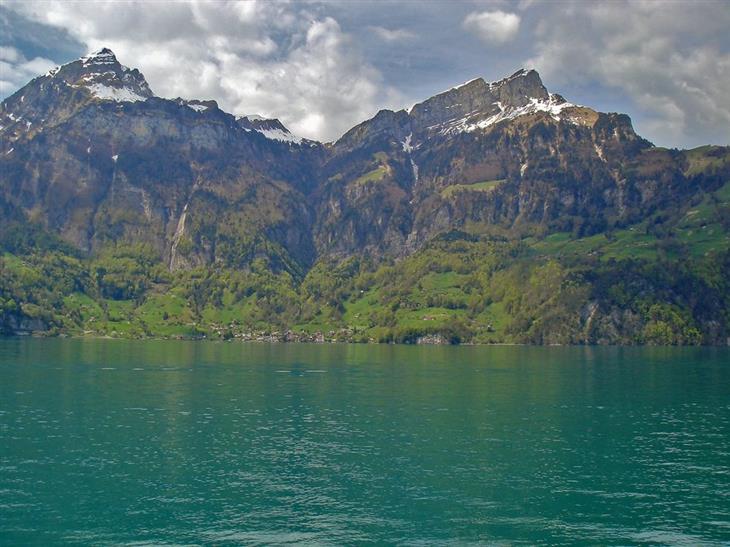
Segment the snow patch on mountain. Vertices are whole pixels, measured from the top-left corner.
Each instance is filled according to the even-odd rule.
[[[109,100],[119,102],[130,102],[145,101],[146,97],[142,96],[131,89],[126,87],[117,88],[98,83],[86,86],[94,97],[104,100]]]
[[[84,66],[95,65],[112,65],[117,63],[117,59],[112,51],[106,48],[101,49],[83,57],[80,59]]]
[[[52,78],[51,84],[66,85],[76,88],[83,88],[88,90],[92,96],[102,100],[108,100],[118,102],[138,102],[154,96],[142,74],[119,63],[112,51],[105,47],[75,61],[59,66],[48,71],[42,78]],[[41,84],[42,90],[45,84]]]
[[[412,137],[412,133],[411,132],[404,140],[401,144],[402,146],[403,151],[407,153],[411,153],[413,149],[411,142]]]
[[[236,118],[240,126],[246,131],[255,131],[269,139],[292,144],[301,144],[305,141],[309,143],[313,141],[307,141],[301,137],[294,135],[277,119],[267,118],[257,115],[247,115]]]
[[[287,130],[284,130],[277,128],[273,129],[258,129],[256,130],[267,138],[284,142],[290,143],[301,144],[302,138],[294,135]]]
[[[411,154],[415,147],[411,144],[412,138],[412,133],[410,133],[401,143],[403,151],[409,155],[409,160],[411,167],[414,182],[417,183],[419,180],[419,169],[413,158],[412,159]]]
[[[477,78],[473,78],[461,84],[457,85],[450,89],[451,90],[459,89],[468,85],[482,78],[478,77]]]
[[[526,105],[519,107],[505,107],[499,102],[494,103],[499,110],[497,113],[480,120],[475,120],[474,112],[462,118],[445,123],[439,132],[444,135],[471,132],[489,127],[506,120],[512,120],[522,116],[542,112],[549,114],[556,121],[565,120],[573,124],[578,123],[574,118],[561,116],[563,109],[576,107],[577,105],[567,102],[555,95],[550,95],[550,98],[546,101],[532,97]]]
[[[606,162],[607,161],[604,154],[603,149],[596,143],[594,143],[594,148],[598,157],[604,162]]]

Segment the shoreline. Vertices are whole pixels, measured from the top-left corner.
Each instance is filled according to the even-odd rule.
[[[661,345],[639,344],[535,344],[512,342],[468,342],[452,343],[418,342],[412,343],[391,341],[387,342],[344,340],[326,340],[321,341],[305,340],[253,339],[229,338],[231,339],[200,337],[159,337],[151,336],[136,338],[105,335],[79,335],[64,333],[52,335],[40,333],[0,335],[0,340],[19,339],[48,339],[95,340],[136,341],[167,341],[256,344],[329,345],[361,345],[384,346],[441,346],[464,347],[496,347],[501,346],[547,348],[588,348],[705,348],[723,348],[730,347],[730,339],[727,344],[705,345]]]

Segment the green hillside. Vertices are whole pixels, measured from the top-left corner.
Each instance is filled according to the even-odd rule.
[[[408,258],[376,264],[370,259],[321,260],[299,279],[286,271],[275,272],[263,257],[246,270],[203,268],[171,272],[149,247],[119,245],[91,258],[82,256],[42,231],[5,229],[0,267],[0,322],[5,330],[83,336],[327,340],[374,342],[443,342],[568,344],[585,343],[632,344],[685,344],[722,343],[730,325],[730,238],[727,209],[730,204],[730,183],[672,215],[658,213],[642,223],[579,239],[566,232],[515,240],[482,238],[459,232],[445,233]]]

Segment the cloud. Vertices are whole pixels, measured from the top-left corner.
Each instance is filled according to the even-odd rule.
[[[31,59],[26,59],[24,55],[14,47],[6,46],[0,46],[0,93],[4,94],[8,94],[12,93],[30,80],[46,72],[55,66],[54,62],[48,59],[41,57],[35,57]]]
[[[310,5],[268,2],[194,2],[97,2],[92,10],[86,2],[27,2],[10,4],[10,8],[35,21],[64,29],[91,50],[110,46],[122,63],[141,69],[155,93],[162,97],[215,98],[224,110],[240,115],[253,113],[280,118],[294,133],[326,141],[336,138],[353,125],[372,115],[382,106],[396,104],[401,100],[397,91],[385,83],[380,72],[365,60],[352,40],[335,19],[310,10]]]
[[[379,26],[370,26],[369,29],[377,35],[381,39],[386,42],[398,42],[411,40],[416,37],[415,33],[406,29],[401,28],[395,29],[390,29]]]
[[[5,0],[0,7],[0,45],[12,47],[23,60],[0,60],[0,98],[47,69],[48,59],[65,62],[102,45],[113,48],[122,63],[140,68],[157,94],[164,97],[213,98],[228,112],[279,117],[288,127],[306,137],[330,140],[382,108],[404,107],[477,75],[496,80],[523,66],[537,67],[549,88],[570,99],[601,109],[630,113],[640,133],[660,145],[677,146],[730,142],[730,34],[730,13],[726,2],[700,1],[690,3],[619,0],[607,3],[568,1],[555,2],[488,0],[473,2],[434,1],[419,3],[384,0],[374,3],[339,0],[290,2],[202,0],[187,2],[98,1],[93,3],[74,1]]]
[[[627,96],[637,107],[641,123],[639,130],[652,140],[660,144],[675,146],[680,142],[691,145],[713,142],[727,144],[730,140],[730,52],[728,47],[727,30],[730,26],[730,10],[721,2],[699,2],[692,4],[623,1],[597,5],[574,2],[563,5],[563,9],[544,13],[536,28],[536,54],[526,63],[537,68],[544,78],[563,87],[591,86],[612,89],[615,93]]]
[[[502,44],[511,40],[516,36],[519,29],[521,19],[520,16],[514,13],[509,13],[499,10],[495,11],[473,12],[467,15],[463,21],[463,28],[479,37],[483,41],[490,44]]]

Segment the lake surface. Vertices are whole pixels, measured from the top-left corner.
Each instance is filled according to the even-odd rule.
[[[0,545],[91,544],[95,545],[360,544],[364,543],[538,545],[615,544],[726,545],[730,542],[730,349],[462,347],[423,347],[344,345],[272,345],[212,342],[0,339]]]

